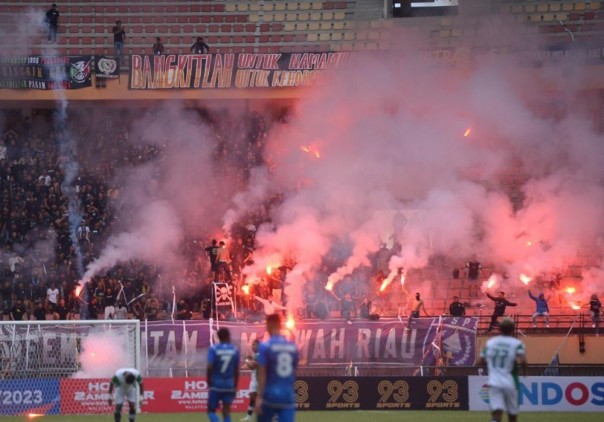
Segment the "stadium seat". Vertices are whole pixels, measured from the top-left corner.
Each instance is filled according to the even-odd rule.
[[[323,4],[324,3],[315,1],[316,2],[312,2],[311,7],[312,10],[319,10],[323,9]]]
[[[265,12],[269,12],[274,10],[274,4],[269,2],[270,3],[265,3],[262,7],[262,8]]]
[[[320,23],[318,22],[310,22],[308,25],[308,30],[312,31],[316,31],[320,29]]]
[[[287,22],[286,24],[285,22],[284,29],[286,31],[295,31],[296,29],[296,25],[295,23]]]
[[[326,31],[327,30],[331,30],[331,22],[320,22],[319,24],[319,28],[322,30]]]
[[[585,2],[581,1],[574,3],[574,10],[579,11],[583,11],[586,9],[586,5]]]
[[[299,18],[297,20],[301,21],[305,21],[309,20],[310,14],[305,12],[301,12],[303,13],[299,13],[297,17]]]
[[[236,6],[237,11],[242,12],[246,12],[250,9],[250,5],[246,3],[238,3]]]
[[[237,10],[237,5],[235,4],[230,3],[225,5],[225,11],[228,12],[236,12]]]
[[[300,5],[300,10],[309,10],[311,7],[311,3],[309,2],[301,2]]]

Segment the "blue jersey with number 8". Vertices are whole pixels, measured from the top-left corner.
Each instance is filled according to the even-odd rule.
[[[295,399],[294,384],[296,376],[295,372],[298,364],[298,351],[296,345],[292,342],[279,335],[274,335],[268,341],[260,344],[258,351],[258,364],[266,368],[266,379],[264,392],[262,397],[266,405],[276,407],[293,407],[295,404]]]
[[[208,354],[208,362],[212,367],[210,389],[216,391],[225,391],[223,392],[235,391],[235,372],[240,363],[240,354],[236,347],[228,343],[219,343],[210,347]]]

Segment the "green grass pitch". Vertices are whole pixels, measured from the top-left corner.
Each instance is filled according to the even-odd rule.
[[[415,422],[436,422],[440,421],[453,422],[489,422],[489,413],[483,412],[455,411],[316,411],[297,412],[296,422],[366,422],[370,420],[377,422],[400,422],[405,420]],[[604,413],[564,413],[558,412],[524,413],[520,412],[519,419],[523,422],[566,422],[571,420],[575,422],[595,422],[604,420]],[[107,414],[105,415],[82,416],[68,415],[44,416],[33,418],[29,418],[25,416],[11,417],[2,417],[2,422],[11,422],[32,420],[40,422],[44,421],[55,422],[113,422],[113,415]],[[195,413],[180,413],[178,414],[143,414],[137,415],[136,422],[208,422],[207,415]],[[231,422],[239,422],[243,414],[234,414]],[[122,422],[128,422],[127,415],[123,415]],[[504,421],[508,420],[504,416]]]

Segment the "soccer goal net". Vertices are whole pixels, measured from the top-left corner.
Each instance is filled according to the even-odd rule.
[[[136,320],[105,320],[101,321],[38,321],[4,322],[0,323],[0,410],[0,414],[19,414],[40,408],[42,414],[55,413],[85,413],[85,409],[64,409],[65,403],[76,403],[81,396],[82,406],[91,399],[106,400],[107,396],[108,381],[117,369],[124,367],[140,368],[140,322]],[[98,380],[97,385],[90,386],[89,380]],[[86,379],[86,389],[81,385]],[[70,401],[64,401],[65,397],[71,397]]]

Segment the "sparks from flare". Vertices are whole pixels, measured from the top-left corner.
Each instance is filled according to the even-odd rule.
[[[569,302],[569,307],[570,305],[571,309],[575,310],[579,310],[582,308],[577,304],[576,304],[573,302]]]
[[[325,289],[329,291],[332,291],[333,289],[333,283],[329,282],[325,285]]]
[[[242,286],[242,291],[243,291],[245,295],[249,295],[250,293],[250,286],[247,284]]]
[[[44,416],[44,414],[30,413],[26,416],[30,419],[33,419],[39,417]]]
[[[489,289],[493,287],[496,282],[496,278],[494,276],[490,276],[488,280],[487,287]]]
[[[286,328],[289,330],[293,330],[295,327],[295,322],[294,318],[290,315],[287,319],[286,324]]]
[[[576,288],[571,286],[571,287],[566,288],[566,293],[570,294],[574,294],[576,292]]]
[[[520,274],[519,278],[521,282],[525,284],[526,286],[532,280],[531,277],[528,276],[524,274]]]
[[[83,288],[83,285],[79,284],[75,289],[75,291],[74,292],[76,297],[79,297]]]
[[[266,271],[267,275],[271,275],[272,271],[272,267],[270,265],[266,267]]]
[[[403,287],[405,283],[405,274],[401,274],[400,278],[400,282]]]
[[[466,137],[467,137],[471,134],[472,130],[470,127],[466,129],[463,136]]]
[[[321,158],[321,155],[319,151],[309,145],[309,146],[302,145],[300,148],[303,152],[312,154],[313,155],[317,158]]]
[[[529,247],[531,247],[533,244],[533,242],[529,240],[526,242],[526,246]]]
[[[383,292],[389,284],[389,280],[387,279],[385,279],[382,283],[380,287],[380,292]]]

